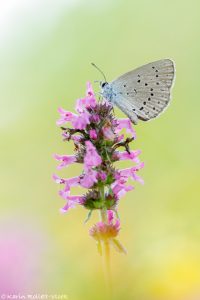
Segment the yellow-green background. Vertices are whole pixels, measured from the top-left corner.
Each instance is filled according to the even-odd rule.
[[[175,0],[103,1],[57,0],[10,0],[0,1],[0,117],[1,137],[0,141],[1,179],[0,256],[0,292],[66,294],[70,300],[95,299],[104,299],[104,288],[101,259],[96,250],[95,242],[88,236],[88,229],[98,219],[94,215],[87,225],[83,225],[86,212],[81,206],[65,215],[60,215],[59,210],[65,203],[57,194],[58,188],[51,179],[51,174],[55,171],[57,163],[51,158],[53,153],[68,154],[72,153],[72,147],[61,142],[60,131],[54,123],[58,117],[57,107],[61,106],[69,110],[73,110],[75,100],[85,94],[85,84],[87,80],[102,79],[99,73],[89,65],[92,61],[102,68],[110,80],[127,71],[148,62],[163,58],[172,58],[176,63],[177,72],[171,105],[161,117],[149,123],[141,123],[136,127],[137,139],[134,147],[142,150],[141,158],[145,163],[145,169],[140,172],[145,181],[144,187],[136,183],[136,189],[122,199],[119,208],[122,229],[119,238],[129,251],[127,256],[112,252],[113,292],[113,299],[158,300],[200,300],[200,206],[199,187],[200,183],[199,158],[200,153],[199,140],[200,80],[199,76],[200,62],[200,2],[196,0],[187,1]],[[62,172],[67,177],[78,174],[82,169],[72,166]],[[116,109],[117,116],[123,115]]]

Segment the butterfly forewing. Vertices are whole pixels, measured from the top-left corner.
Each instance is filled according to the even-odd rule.
[[[173,81],[175,72],[174,63],[169,59],[163,59],[140,67],[121,76],[112,82],[111,83],[113,90],[115,94],[114,99],[114,103],[135,123],[137,122],[136,117],[145,121],[149,120],[156,117],[165,109],[168,104],[170,100],[170,91]]]

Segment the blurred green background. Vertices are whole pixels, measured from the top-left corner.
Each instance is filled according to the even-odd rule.
[[[51,180],[51,174],[55,172],[57,163],[52,158],[52,153],[67,154],[72,153],[72,147],[62,142],[59,128],[54,124],[58,118],[57,107],[61,106],[73,112],[75,100],[85,94],[86,81],[102,80],[101,76],[89,63],[94,62],[102,69],[110,80],[125,72],[143,64],[163,58],[172,58],[176,63],[177,72],[171,105],[162,117],[148,123],[141,123],[136,127],[137,137],[134,147],[142,150],[141,158],[145,163],[145,169],[140,172],[145,181],[144,187],[137,184],[135,189],[122,199],[119,209],[122,226],[119,238],[129,251],[127,256],[112,252],[113,292],[113,299],[150,300],[200,300],[200,217],[199,122],[200,99],[199,84],[200,34],[200,1],[160,0],[120,1],[40,0],[0,0],[0,86],[1,170],[0,267],[0,292],[19,293],[49,293],[66,294],[70,300],[97,299],[105,299],[101,259],[97,252],[95,242],[88,236],[88,229],[98,219],[94,215],[87,225],[82,225],[87,212],[80,207],[60,216],[59,209],[65,203],[57,194],[59,187]],[[78,174],[81,168],[72,166],[62,172],[67,177]],[[124,116],[121,112],[116,110],[117,116]]]

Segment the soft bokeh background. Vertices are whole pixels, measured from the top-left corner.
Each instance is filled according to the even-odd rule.
[[[0,267],[0,293],[49,293],[66,294],[70,300],[97,299],[104,299],[104,287],[101,260],[96,250],[95,242],[88,236],[88,228],[98,219],[94,216],[87,225],[83,225],[86,213],[81,207],[71,211],[66,215],[60,215],[59,210],[65,202],[57,195],[58,187],[51,181],[51,174],[55,172],[56,164],[52,158],[52,153],[70,154],[73,148],[61,142],[60,131],[55,124],[58,105],[73,111],[75,99],[84,95],[86,80],[94,81],[101,78],[100,74],[89,65],[93,61],[102,68],[110,80],[131,69],[154,60],[169,57],[175,59],[177,70],[176,81],[173,92],[173,100],[168,110],[160,119],[147,123],[140,123],[136,128],[138,137],[134,147],[142,150],[141,159],[146,162],[145,169],[141,172],[145,182],[144,186],[136,185],[136,189],[121,201],[119,209],[122,223],[121,240],[128,250],[127,256],[112,252],[112,263],[114,292],[113,299],[162,300],[200,300],[200,218],[199,121],[200,99],[199,80],[200,38],[199,1],[163,0],[117,1],[43,0],[0,0],[0,84],[1,170]],[[65,170],[65,177],[80,173],[79,167],[72,167]],[[116,109],[117,116],[123,115]]]

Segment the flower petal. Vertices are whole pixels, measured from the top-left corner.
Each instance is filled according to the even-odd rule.
[[[62,169],[60,168],[66,167],[75,162],[76,160],[76,156],[74,155],[62,155],[54,154],[54,158],[57,160],[62,162],[61,164],[57,166],[57,169]]]
[[[86,147],[86,153],[84,159],[84,167],[86,171],[86,172],[93,167],[95,167],[101,164],[102,162],[102,160],[95,147],[90,141],[86,141],[85,143]]]
[[[117,129],[116,127],[116,133],[118,133],[123,129],[125,128],[127,132],[128,134],[129,132],[132,136],[132,137],[136,138],[136,133],[132,126],[132,124],[130,120],[131,119],[125,118],[127,119],[120,119],[116,120],[118,121]]]
[[[116,151],[114,154],[115,158],[116,157],[120,160],[130,160],[139,162],[138,161],[137,159],[138,155],[142,152],[139,150],[133,150],[135,151],[130,151],[130,153],[129,153],[126,151],[122,152]]]

